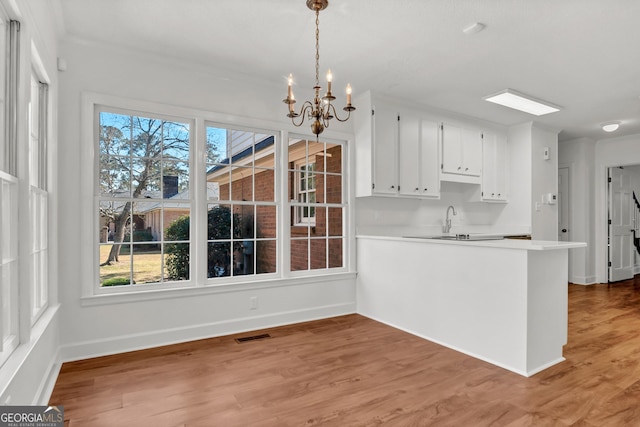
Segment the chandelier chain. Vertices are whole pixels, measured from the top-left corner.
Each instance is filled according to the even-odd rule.
[[[319,86],[319,10],[316,10],[316,22],[315,20],[316,28],[315,36],[316,38],[316,42],[315,69],[315,82],[316,86]]]

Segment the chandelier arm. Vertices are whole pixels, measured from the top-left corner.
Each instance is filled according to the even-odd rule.
[[[342,119],[339,117],[334,105],[332,104],[330,104],[330,108],[333,114],[332,114],[334,118],[338,120],[340,122],[345,122],[349,120],[351,111],[349,109],[347,112],[347,117],[343,119]]]
[[[313,108],[313,104],[309,101],[305,101],[302,105],[300,111],[297,115],[298,116],[293,116],[292,115],[291,120],[294,125],[294,126],[299,127],[304,123],[306,117],[305,116],[311,108],[312,110]],[[296,124],[295,117],[300,117],[300,122]]]

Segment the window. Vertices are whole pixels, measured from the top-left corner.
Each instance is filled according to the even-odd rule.
[[[18,227],[18,179],[0,171],[0,233],[2,237],[0,241],[0,352],[0,366],[18,344],[18,276],[19,260],[17,243],[19,239],[17,231]]]
[[[295,210],[295,224],[308,224],[315,225],[315,215],[316,189],[316,184],[315,163],[308,163],[298,161],[294,167],[296,176],[295,183],[296,202],[300,203]]]
[[[291,256],[290,271],[302,271],[337,268],[343,267],[346,236],[344,229],[344,219],[347,205],[343,196],[343,146],[338,143],[308,140],[302,137],[289,138],[288,150],[289,172],[288,170],[292,218],[290,250]]]
[[[31,76],[31,84],[29,108],[29,166],[31,234],[32,243],[31,252],[31,318],[33,323],[38,319],[48,304],[48,202],[47,179],[47,135],[48,113],[48,85],[41,82],[37,72],[33,70]]]
[[[0,155],[0,237],[0,307],[0,367],[6,361],[19,344],[20,301],[19,296],[19,267],[21,261],[18,248],[19,234],[19,215],[18,208],[19,200],[17,168],[18,103],[19,37],[19,22],[9,20],[0,6],[0,86]]]
[[[275,134],[244,129],[236,129],[212,124],[207,127],[207,154],[206,177],[208,193],[207,198],[207,278],[213,278],[273,273],[277,272],[277,217],[278,213],[275,195]]]
[[[99,282],[102,287],[185,281],[190,277],[189,255],[191,251],[189,228],[189,219],[192,209],[191,194],[189,182],[190,170],[190,122],[172,118],[166,118],[104,109],[99,111],[99,172],[98,176],[99,254]]]
[[[215,114],[130,100],[121,100],[100,95],[91,95],[86,98],[86,114],[92,114],[98,172],[86,167],[85,173],[94,175],[95,215],[91,231],[96,243],[94,258],[96,287],[85,290],[87,294],[124,293],[137,289],[176,288],[234,284],[295,276],[344,273],[347,236],[345,228],[348,205],[343,196],[345,155],[344,141],[312,141],[303,137],[287,138],[288,144],[281,144],[283,131],[240,125],[237,117],[230,123],[214,120]]]

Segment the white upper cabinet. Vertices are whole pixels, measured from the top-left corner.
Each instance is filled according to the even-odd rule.
[[[376,105],[373,109],[373,177],[372,188],[374,194],[397,194],[399,185],[398,176],[397,158],[398,148],[398,127],[399,115],[394,109],[381,105]]]
[[[482,200],[493,202],[507,202],[507,173],[508,167],[507,160],[508,150],[506,137],[490,131],[483,131],[483,149]]]
[[[447,180],[465,182],[478,182],[482,172],[482,131],[470,129],[443,122],[442,129],[442,179]],[[473,177],[478,178],[469,180],[462,177]]]
[[[371,94],[368,92],[357,98],[359,109],[354,121],[356,137],[356,196],[392,196],[438,198],[440,193],[439,172],[440,163],[439,150],[439,122],[422,119],[418,113],[405,113],[406,109],[396,107],[389,103],[372,100]]]
[[[419,118],[417,115],[401,114],[399,125],[399,148],[400,160],[399,164],[400,194],[410,196],[432,197],[437,198],[440,194],[439,171],[439,123]]]

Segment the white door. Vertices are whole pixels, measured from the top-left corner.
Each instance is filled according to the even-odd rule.
[[[563,167],[558,169],[558,241],[569,241],[569,168]]]
[[[609,216],[610,220],[609,229],[609,282],[631,279],[633,276],[633,246],[632,229],[634,228],[632,210],[633,206],[632,199],[632,192],[630,176],[623,168],[609,168]]]

